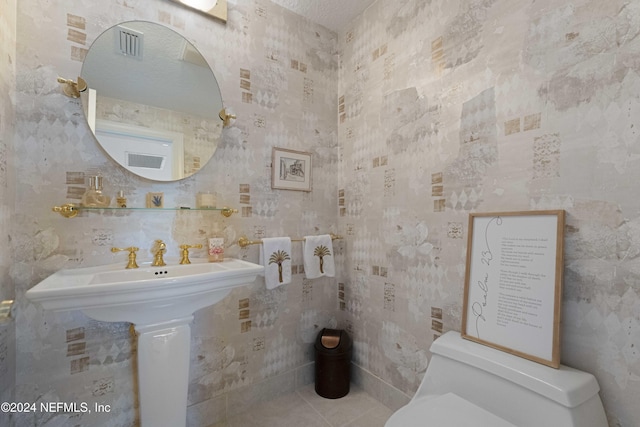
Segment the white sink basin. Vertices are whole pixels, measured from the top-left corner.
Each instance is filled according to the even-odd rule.
[[[223,299],[233,288],[253,282],[258,274],[264,270],[263,266],[235,259],[226,259],[222,262],[210,263],[205,260],[192,260],[192,264],[178,265],[177,260],[167,259],[167,266],[155,267],[143,262],[139,269],[125,269],[125,264],[121,263],[97,267],[60,270],[27,291],[26,295],[29,299],[39,303],[46,309],[57,311],[80,310],[93,319],[110,322],[130,322],[134,324],[138,339],[138,378],[141,427],[185,427],[190,354],[190,325],[195,311],[214,304]]]
[[[201,259],[192,259],[192,264],[178,265],[177,260],[167,259],[167,266],[153,267],[148,263],[142,263],[139,269],[126,269],[123,263],[102,266],[60,270],[26,292],[26,296],[31,300],[40,303],[45,309],[57,311],[70,310],[81,310],[87,315],[97,320],[112,322],[130,322],[136,324],[154,323],[192,315],[197,310],[214,304],[222,299],[235,287],[253,282],[258,274],[263,270],[263,266],[240,260],[227,258],[224,262],[211,263]]]

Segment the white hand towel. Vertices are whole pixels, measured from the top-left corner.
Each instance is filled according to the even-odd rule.
[[[265,282],[267,289],[272,289],[291,282],[291,239],[288,237],[278,237],[276,238],[266,238],[262,239],[262,248],[260,252],[260,264],[265,266],[263,274],[265,278]]]
[[[335,277],[335,264],[331,236],[327,234],[328,235],[306,236],[303,243],[303,258],[305,274],[308,279],[312,279],[324,276],[331,277]]]

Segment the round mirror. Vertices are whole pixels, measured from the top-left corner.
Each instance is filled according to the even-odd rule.
[[[222,122],[218,115],[223,107],[220,89],[213,73],[204,58],[192,44],[175,31],[155,23],[130,20],[107,30],[96,39],[87,54],[82,67],[81,76],[89,87],[82,95],[82,102],[89,125],[101,146],[114,160],[134,174],[156,181],[176,181],[192,175],[205,165],[214,154],[222,132]]]

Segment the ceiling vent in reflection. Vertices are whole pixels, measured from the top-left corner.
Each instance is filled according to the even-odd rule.
[[[135,167],[154,169],[162,169],[165,158],[164,156],[151,155],[145,154],[131,153],[127,153],[127,160],[128,166]]]
[[[141,60],[143,56],[143,47],[144,33],[130,29],[123,26],[118,26],[115,32],[115,46],[116,52],[126,56],[134,57]]]

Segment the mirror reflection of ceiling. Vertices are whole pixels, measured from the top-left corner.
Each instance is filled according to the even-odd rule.
[[[177,110],[193,115],[212,117],[217,115],[222,106],[220,97],[213,96],[209,88],[204,86],[213,81],[219,94],[215,78],[206,61],[192,44],[171,29],[149,22],[136,21],[124,23],[112,28],[113,36],[101,35],[92,45],[86,56],[81,75],[86,80],[89,87],[96,90],[98,94],[107,94],[111,97],[171,110]],[[203,87],[199,90],[193,91],[194,82],[203,82]],[[121,50],[120,37],[125,42]]]

